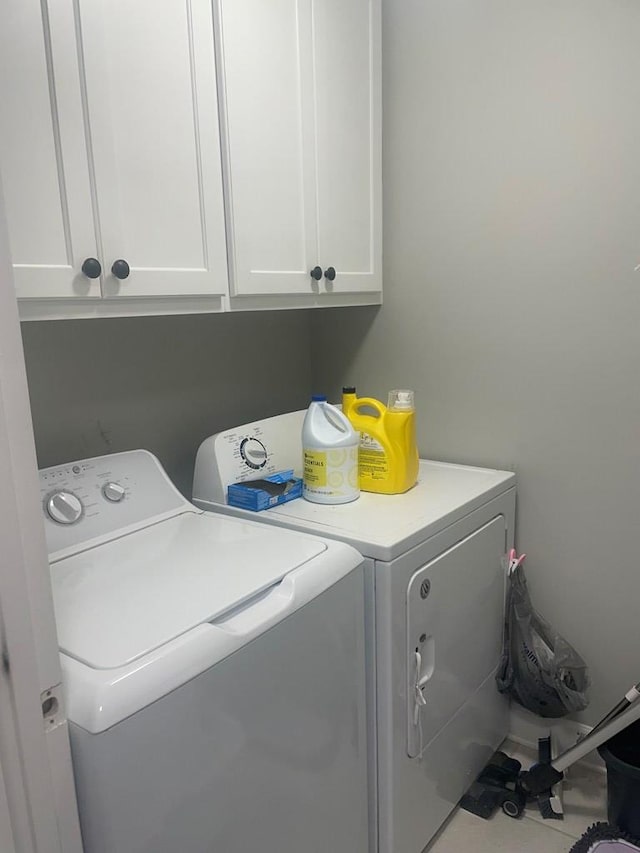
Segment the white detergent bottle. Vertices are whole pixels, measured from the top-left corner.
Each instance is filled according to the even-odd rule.
[[[360,494],[358,482],[358,452],[360,436],[348,419],[339,409],[328,403],[324,395],[313,395],[311,403],[304,419],[302,431],[303,463],[303,497],[312,502],[326,504],[341,504],[356,500]]]

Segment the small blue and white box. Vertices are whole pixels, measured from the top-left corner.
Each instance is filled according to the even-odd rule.
[[[293,476],[293,469],[266,476],[261,479],[244,481],[228,486],[227,495],[227,505],[254,511],[261,511],[287,502],[302,496],[302,478]]]

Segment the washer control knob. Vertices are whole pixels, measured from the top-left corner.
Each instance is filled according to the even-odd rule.
[[[250,468],[259,469],[265,466],[267,461],[267,451],[262,442],[255,438],[247,438],[242,441],[240,448],[240,453],[243,460]]]
[[[123,500],[125,496],[125,488],[116,482],[108,482],[102,486],[102,493],[106,500],[115,503],[117,503]]]
[[[57,523],[62,524],[71,524],[77,521],[81,517],[83,509],[82,503],[77,496],[70,492],[63,491],[59,491],[50,496],[45,507],[50,518]]]

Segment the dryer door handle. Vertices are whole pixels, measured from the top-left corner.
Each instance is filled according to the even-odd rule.
[[[420,666],[417,672],[417,684],[422,690],[433,676],[435,669],[435,641],[433,636],[429,636],[421,641],[420,650]]]
[[[411,668],[413,673],[412,682],[410,686],[410,693],[413,703],[413,726],[417,728],[420,724],[420,710],[427,705],[427,699],[425,691],[427,684],[434,674],[435,666],[435,639],[431,636],[420,640],[420,645],[416,647],[413,657],[413,663]]]

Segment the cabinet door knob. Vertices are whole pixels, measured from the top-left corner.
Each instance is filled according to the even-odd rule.
[[[310,271],[310,275],[314,280],[319,281],[322,277],[323,273],[321,268],[320,266],[316,266]]]
[[[129,276],[130,272],[130,268],[128,263],[123,259],[118,259],[114,261],[111,270],[112,274],[117,278],[121,280],[125,279]]]
[[[330,266],[324,272],[324,276],[327,280],[332,281],[336,278],[336,271],[334,267]]]
[[[88,278],[95,279],[100,276],[102,271],[100,262],[95,258],[88,258],[84,260],[81,269],[82,273]]]

